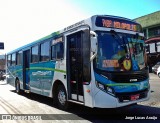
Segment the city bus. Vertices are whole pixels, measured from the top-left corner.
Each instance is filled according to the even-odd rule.
[[[95,107],[100,108],[115,108],[135,104],[149,99],[150,95],[150,89],[148,68],[145,63],[145,50],[144,35],[142,31],[141,25],[132,20],[126,18],[108,15],[94,15],[94,16],[76,23],[56,32],[52,33],[47,36],[7,53],[7,69],[9,76],[7,79],[8,83],[14,86],[17,93],[25,92],[30,93],[34,93],[53,98],[53,102],[61,109],[66,110],[69,108],[70,102],[79,104],[93,108]]]

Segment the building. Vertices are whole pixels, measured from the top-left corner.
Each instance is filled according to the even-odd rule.
[[[0,72],[5,72],[6,66],[6,56],[4,54],[0,54]]]
[[[147,55],[148,64],[150,68],[158,62],[160,62],[160,11],[158,11],[153,13],[134,19],[136,20],[134,21],[136,21],[141,24],[146,38],[145,43],[146,43]]]

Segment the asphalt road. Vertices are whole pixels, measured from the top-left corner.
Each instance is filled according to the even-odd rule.
[[[151,96],[150,100],[145,102],[140,103],[136,105],[129,106],[116,109],[101,109],[95,108],[93,109],[79,105],[75,104],[71,104],[71,108],[68,112],[60,110],[52,105],[52,99],[42,96],[35,94],[29,94],[23,93],[19,95],[14,91],[14,87],[11,86],[2,81],[0,81],[0,114],[12,114],[12,119],[14,116],[14,120],[0,120],[0,123],[6,123],[6,121],[11,123],[18,122],[28,122],[26,123],[32,122],[32,123],[36,122],[40,123],[47,122],[69,122],[74,123],[74,122],[78,123],[83,122],[83,123],[94,122],[127,122],[131,121],[140,122],[146,122],[144,123],[151,122],[160,122],[160,120],[155,120],[157,119],[156,118],[160,119],[160,78],[153,74],[150,74]],[[146,119],[148,115],[151,119],[150,120]],[[136,120],[137,118],[141,118],[141,120]],[[2,119],[2,115],[0,115],[0,119]],[[21,118],[17,121],[16,118]],[[124,119],[127,118],[129,119]],[[45,120],[40,120],[43,119]]]

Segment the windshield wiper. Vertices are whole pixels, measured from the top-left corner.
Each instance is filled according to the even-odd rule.
[[[129,53],[128,52],[124,39],[122,40],[119,35],[118,35],[116,31],[112,30],[110,30],[110,32],[112,36],[118,43],[125,51],[125,53]]]

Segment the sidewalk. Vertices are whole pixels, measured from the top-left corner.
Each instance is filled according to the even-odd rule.
[[[1,85],[6,85],[7,84],[6,80],[2,81],[1,79],[0,84]]]

